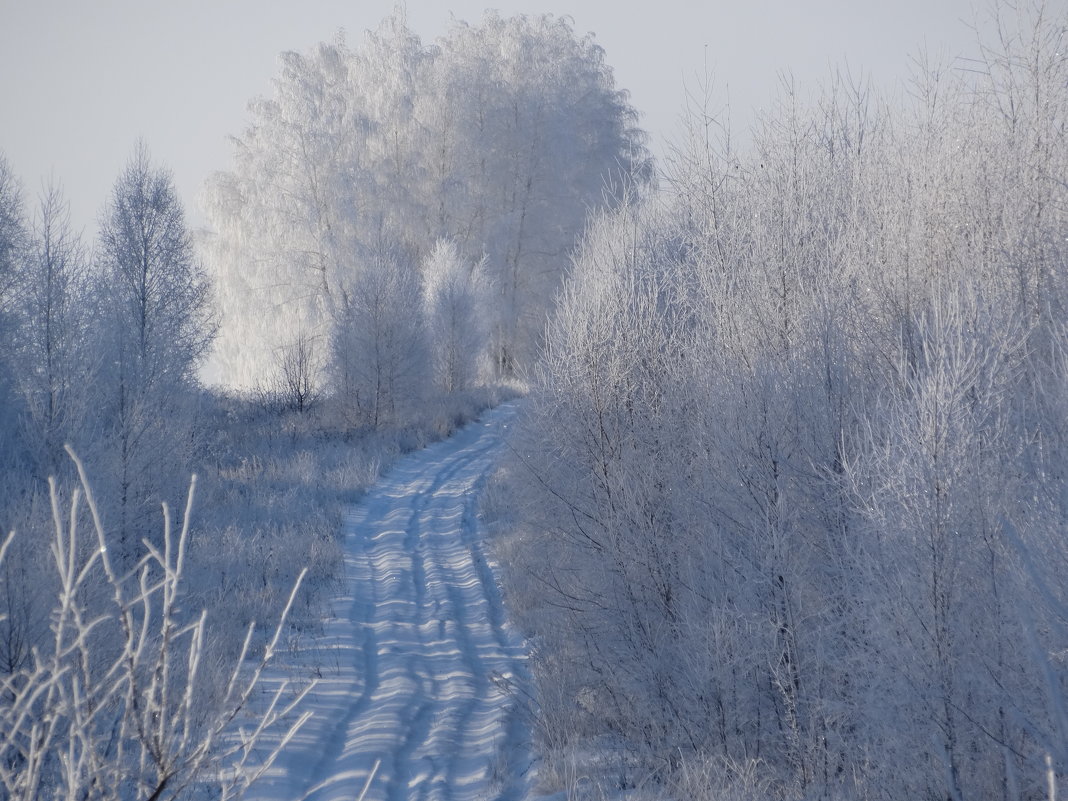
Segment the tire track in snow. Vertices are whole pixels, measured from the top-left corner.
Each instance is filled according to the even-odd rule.
[[[528,791],[530,762],[526,728],[507,687],[526,684],[525,656],[520,639],[509,626],[492,570],[483,555],[476,499],[499,453],[502,432],[517,412],[513,404],[505,404],[446,440],[402,459],[347,516],[345,526],[346,589],[319,643],[308,646],[306,665],[326,651],[338,654],[337,664],[327,667],[307,702],[314,715],[260,786],[254,787],[249,797],[272,801],[354,801],[377,759],[382,762],[367,795],[367,801],[466,801],[476,799],[522,800]]]

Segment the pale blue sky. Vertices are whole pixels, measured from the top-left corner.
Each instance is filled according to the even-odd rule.
[[[76,224],[95,236],[95,218],[138,137],[145,138],[155,159],[170,166],[192,220],[199,220],[194,198],[210,172],[228,166],[228,136],[243,129],[247,100],[269,91],[279,51],[305,49],[345,28],[351,43],[393,9],[393,0],[270,2],[247,0],[188,0],[182,3],[141,0],[0,0],[0,146],[33,196],[50,170],[64,183]],[[909,56],[922,45],[951,54],[973,53],[972,0],[735,0],[616,2],[605,0],[490,0],[504,14],[545,12],[572,17],[577,33],[593,32],[652,136],[655,153],[663,153],[684,101],[683,83],[702,73],[706,55],[722,97],[729,95],[734,126],[746,127],[754,109],[768,102],[780,73],[789,69],[804,88],[824,79],[833,64],[848,63],[854,71],[864,70],[877,85],[891,85],[906,74]],[[452,15],[474,22],[488,3],[471,0],[408,0],[409,25],[428,42],[444,32]]]

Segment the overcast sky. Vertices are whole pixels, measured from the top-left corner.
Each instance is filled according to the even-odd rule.
[[[345,28],[351,44],[393,9],[393,0],[303,0],[298,3],[245,0],[188,0],[184,3],[131,0],[0,0],[0,146],[32,197],[50,173],[60,180],[71,203],[74,222],[95,237],[96,218],[114,181],[139,137],[146,139],[154,159],[170,167],[192,220],[200,221],[195,198],[208,174],[229,164],[228,136],[243,130],[248,100],[269,93],[281,50],[303,50]],[[752,109],[766,104],[774,93],[778,75],[789,70],[804,89],[823,79],[834,65],[848,64],[854,72],[863,71],[875,84],[889,86],[906,76],[910,57],[922,46],[951,55],[973,53],[972,0],[640,0],[509,0],[488,5],[505,13],[548,13],[571,16],[577,33],[593,32],[615,71],[617,85],[628,90],[659,155],[670,140],[684,101],[684,81],[694,82],[709,64],[721,98],[729,97],[734,125],[747,126]],[[447,30],[451,15],[475,23],[487,4],[468,0],[408,0],[408,24],[428,43]]]

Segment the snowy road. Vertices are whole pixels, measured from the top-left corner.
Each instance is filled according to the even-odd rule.
[[[517,801],[525,796],[529,780],[527,730],[518,709],[516,683],[525,673],[522,643],[508,624],[494,577],[483,553],[482,531],[475,514],[478,491],[500,452],[502,431],[515,415],[515,406],[505,404],[447,440],[403,458],[347,516],[345,524],[346,592],[336,603],[322,637],[307,645],[297,662],[320,665],[321,678],[306,702],[314,714],[268,775],[251,790],[250,797],[267,801],[355,801],[376,761],[382,762],[366,797],[370,801],[498,799]]]

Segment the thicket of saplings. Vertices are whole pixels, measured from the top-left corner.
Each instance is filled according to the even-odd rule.
[[[735,149],[715,110],[696,106],[658,194],[639,198],[591,227],[550,327],[545,360],[532,391],[524,434],[493,495],[498,525],[517,533],[500,541],[514,608],[532,639],[540,705],[539,733],[549,759],[543,775],[578,798],[597,797],[597,788],[667,788],[677,798],[1053,799],[1068,770],[1068,596],[1063,579],[1068,569],[1068,55],[1063,8],[1003,4],[975,61],[940,63],[918,58],[907,93],[885,97],[838,75],[813,102],[802,102],[787,82],[744,150]]]

